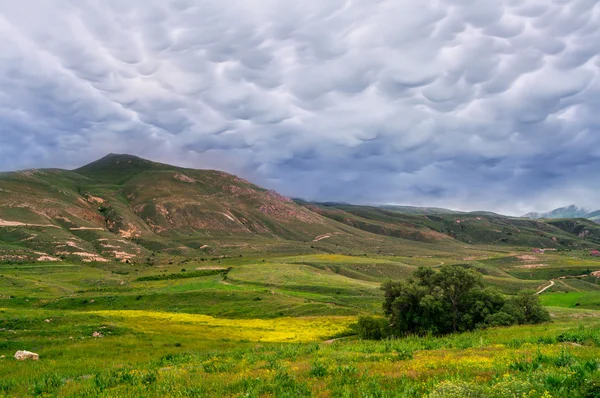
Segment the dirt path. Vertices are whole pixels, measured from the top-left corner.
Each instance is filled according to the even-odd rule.
[[[354,336],[347,336],[343,337],[331,339],[324,341],[325,344],[332,344],[333,342],[345,339],[347,339]]]
[[[536,291],[536,295],[538,295],[542,293],[546,290],[550,288],[555,284],[554,280],[550,280],[550,284],[547,286],[543,288],[537,292]]]

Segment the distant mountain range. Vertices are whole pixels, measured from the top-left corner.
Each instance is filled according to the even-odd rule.
[[[600,210],[591,211],[588,209],[582,208],[575,205],[569,205],[571,206],[561,207],[548,212],[543,213],[533,212],[525,214],[523,217],[527,218],[538,219],[546,218],[550,219],[571,218],[584,218],[600,223]]]

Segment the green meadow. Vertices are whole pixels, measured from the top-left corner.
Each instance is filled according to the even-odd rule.
[[[600,263],[575,252],[535,255],[519,249],[480,249],[476,256],[456,253],[428,256],[319,254],[252,256],[133,264],[117,263],[4,263],[0,270],[0,396],[95,397],[424,397],[600,397],[600,291],[593,276],[553,279],[554,271],[541,272],[544,268],[564,270],[566,274],[600,270]],[[524,288],[539,289],[554,280],[556,285],[539,295],[543,304],[549,308],[554,321],[548,324],[494,328],[447,336],[413,336],[381,341],[360,341],[353,326],[360,315],[382,315],[382,281],[405,279],[420,265],[436,268],[444,264],[457,264],[480,271],[486,283],[510,295]],[[39,353],[40,361],[16,361],[12,357],[18,349]]]

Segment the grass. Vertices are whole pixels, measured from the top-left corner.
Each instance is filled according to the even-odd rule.
[[[600,317],[593,311],[556,310],[554,324],[491,329],[443,337],[415,337],[377,342],[345,339],[325,344],[322,339],[347,327],[352,318],[329,317],[234,321],[195,315],[132,311],[55,312],[37,310],[23,311],[3,309],[1,329],[12,330],[0,345],[0,353],[9,356],[19,346],[35,348],[41,355],[41,361],[23,363],[5,358],[0,360],[0,393],[9,396],[151,396],[377,396],[451,396],[448,391],[480,391],[497,394],[480,396],[512,397],[524,387],[532,397],[576,397],[597,387],[592,383],[599,378],[597,357],[600,353]],[[91,338],[93,331],[100,331],[105,337]]]
[[[305,342],[321,340],[341,333],[356,321],[356,317],[283,317],[272,319],[221,319],[204,315],[190,314],[177,314],[161,312],[143,311],[91,311],[90,314],[102,316],[110,320],[121,320],[125,323],[133,322],[136,330],[156,332],[166,327],[179,336],[188,334],[193,335],[199,335],[206,339],[215,340],[230,340],[237,341],[244,340],[258,342]]]
[[[570,292],[566,293],[564,292],[548,293],[541,295],[541,300],[544,305],[550,306],[570,308],[600,309],[600,292],[588,291],[583,291],[581,292]]]
[[[382,270],[401,278],[421,263],[435,268],[444,263],[459,263],[483,272],[485,281],[510,293],[527,286],[546,285],[548,281],[516,278],[510,271],[520,265],[513,252],[499,252],[479,247],[470,260],[465,253],[450,254],[446,257],[324,254],[300,255],[269,254],[167,263],[150,264],[81,264],[65,263],[0,265],[0,357],[0,397],[47,396],[70,397],[105,397],[126,396],[327,397],[454,397],[458,396],[505,397],[592,397],[600,377],[596,361],[600,353],[600,293],[589,280],[563,280],[581,292],[559,293],[548,291],[541,295],[542,302],[552,310],[553,324],[496,328],[448,336],[415,336],[378,342],[357,340],[351,326],[360,314],[381,314],[382,293],[378,285],[389,277]],[[15,351],[25,349],[40,353],[39,362],[19,362],[12,359]],[[570,267],[578,267],[577,259],[568,254],[553,254],[549,263],[567,262]]]

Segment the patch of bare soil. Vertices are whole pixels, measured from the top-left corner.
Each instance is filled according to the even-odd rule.
[[[524,262],[535,262],[539,261],[539,258],[535,256],[529,255],[519,255],[515,257]]]
[[[174,178],[180,181],[188,183],[194,183],[198,180],[196,180],[188,176],[181,174],[175,174]]]
[[[59,261],[59,259],[48,255],[41,255],[37,260],[37,261],[44,262],[50,262]]]
[[[88,194],[86,197],[86,198],[89,203],[101,205],[105,203],[105,200],[99,197],[91,196],[93,195]]]
[[[236,219],[229,213],[228,213],[222,212],[224,213],[220,213],[227,218],[232,221],[240,223],[238,222],[240,221]]]
[[[91,261],[100,262],[108,262],[108,260],[96,254],[85,252],[58,252],[55,254],[62,255],[74,255],[80,257],[81,257],[83,262],[93,262]]]
[[[64,247],[66,246],[74,248],[80,250],[85,250],[79,246],[75,241],[69,241],[71,240],[65,242],[65,243],[61,245],[57,245],[57,247]]]
[[[333,233],[329,233],[318,236],[312,241],[315,242],[316,242],[333,237],[333,236],[343,234],[340,232],[337,232]]]
[[[213,266],[208,266],[204,267],[197,267],[196,270],[225,270],[228,268]]]
[[[129,224],[127,229],[123,229],[119,231],[119,235],[124,238],[129,238],[136,237],[140,235],[140,232],[133,225]]]
[[[519,268],[532,269],[536,268],[540,268],[548,266],[547,264],[525,264],[518,267]]]
[[[113,253],[116,258],[120,258],[123,261],[131,259],[135,257],[135,255],[126,252],[118,251],[113,251]]]
[[[57,226],[50,224],[29,224],[16,221],[9,221],[1,219],[0,220],[0,227],[17,227],[22,226],[26,227],[30,226],[43,227],[57,227]]]
[[[101,246],[104,248],[109,248],[118,249],[122,248],[120,246],[116,246],[104,243],[101,243]]]
[[[30,259],[27,256],[23,255],[0,255],[0,260],[4,261],[6,260],[15,261],[26,260]]]

